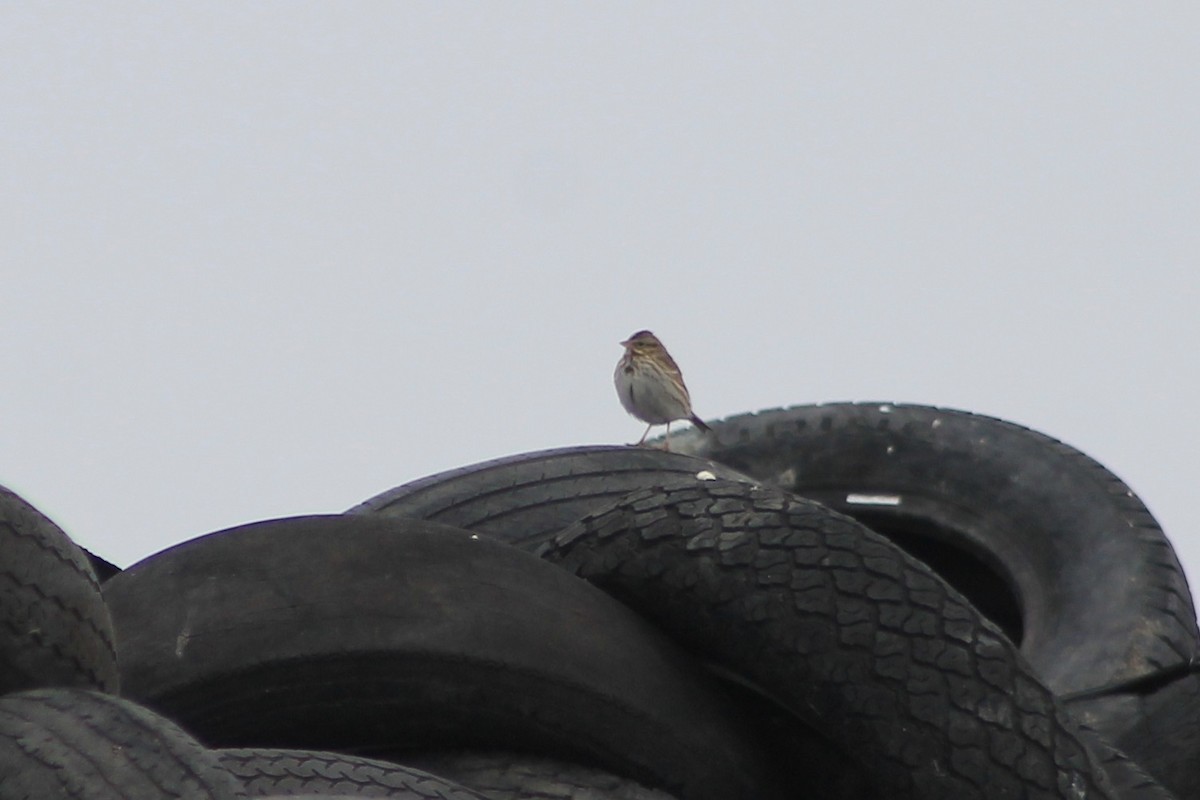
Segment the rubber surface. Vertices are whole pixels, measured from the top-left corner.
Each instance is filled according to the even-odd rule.
[[[635,489],[675,479],[686,482],[705,474],[727,479],[751,481],[748,477],[713,461],[654,449],[628,446],[591,446],[538,451],[489,461],[429,476],[386,491],[349,510],[348,514],[379,514],[432,520],[467,529],[531,549],[568,524],[592,510],[616,500]]]
[[[1171,680],[1132,688],[1104,696],[1067,701],[1066,705],[1082,721],[1099,732],[1182,800],[1200,800],[1200,673],[1185,671]]]
[[[74,689],[38,689],[0,697],[0,798],[7,800],[70,798],[77,800],[228,800],[245,796],[239,782],[222,767],[215,756],[171,722],[131,702],[96,692]]]
[[[491,800],[678,800],[674,796],[603,771],[582,765],[512,753],[467,753],[415,754],[405,758],[434,773],[450,777],[483,793]]]
[[[1078,729],[1080,737],[1094,754],[1112,783],[1114,794],[1122,800],[1179,800],[1179,798],[1158,782],[1138,763],[1116,748],[1098,732],[1079,724]]]
[[[121,571],[121,568],[104,558],[84,548],[81,549],[91,565],[94,573],[100,583],[102,583]]]
[[[545,548],[545,556],[603,588],[697,650],[753,682],[857,756],[878,782],[883,796],[918,798],[1116,798],[1109,780],[1081,742],[1067,715],[1006,638],[924,565],[848,517],[775,490],[715,480],[692,487],[640,491],[570,527]]]
[[[99,584],[86,556],[59,527],[12,491],[0,486],[0,604],[0,693],[38,687],[67,686],[117,691],[118,679],[111,618],[100,594]]]
[[[262,522],[202,537],[132,565],[103,586],[116,626],[125,692],[177,719],[213,747],[263,746],[342,751],[390,758],[411,748],[514,748],[594,764],[652,786],[687,790],[691,797],[772,796],[775,766],[767,762],[746,722],[713,680],[648,624],[598,590],[527,553],[479,535],[425,521],[338,515]]]
[[[865,403],[803,406],[744,415],[713,423],[714,433],[701,437],[683,431],[674,442],[676,449],[712,459],[856,517],[901,544],[938,571],[1019,642],[1024,655],[1056,693],[1070,693],[1147,675],[1191,661],[1198,653],[1195,612],[1186,580],[1166,537],[1144,505],[1124,483],[1094,460],[1057,440],[1005,421],[964,412],[920,406]]]
[[[352,800],[363,795],[346,794],[312,793],[305,793],[301,794],[275,794],[262,796],[268,800]]]
[[[312,794],[399,798],[405,800],[487,800],[484,796],[465,787],[418,769],[380,760],[362,758],[329,752],[261,748],[257,749],[225,749],[215,751],[222,765],[243,782],[248,797],[280,795]]]

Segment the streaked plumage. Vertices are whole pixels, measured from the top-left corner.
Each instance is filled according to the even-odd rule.
[[[614,381],[621,403],[632,416],[648,423],[647,429],[637,444],[642,446],[653,425],[667,424],[665,447],[669,451],[670,422],[681,419],[687,420],[706,433],[710,428],[693,413],[689,394],[679,368],[659,339],[648,330],[636,332],[621,343],[626,350],[615,370]]]

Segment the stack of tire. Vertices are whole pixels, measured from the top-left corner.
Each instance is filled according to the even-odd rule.
[[[0,489],[0,798],[120,799],[282,797],[733,799],[738,798],[1200,798],[1200,679],[1193,667],[1200,641],[1186,579],[1162,530],[1130,489],[1098,463],[1059,441],[1001,420],[936,407],[830,403],[735,417],[671,438],[672,448],[584,447],[531,453],[474,465],[399,486],[341,514],[268,520],[201,536],[119,570],[80,549],[53,523],[12,492]]]

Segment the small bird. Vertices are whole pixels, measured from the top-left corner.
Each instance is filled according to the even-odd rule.
[[[638,445],[642,445],[653,426],[666,423],[667,427],[664,449],[669,450],[670,423],[675,420],[686,419],[702,431],[709,432],[710,428],[693,413],[689,394],[679,368],[659,339],[648,330],[641,330],[620,343],[626,349],[614,372],[614,382],[622,405],[631,415],[649,424]]]

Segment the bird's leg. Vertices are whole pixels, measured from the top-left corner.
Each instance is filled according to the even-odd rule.
[[[666,431],[663,448],[666,453],[670,451],[669,443],[670,429],[670,420],[666,424]]]
[[[647,428],[640,440],[638,441],[637,446],[642,446],[645,442],[646,438],[650,431],[653,426],[652,422]]]

